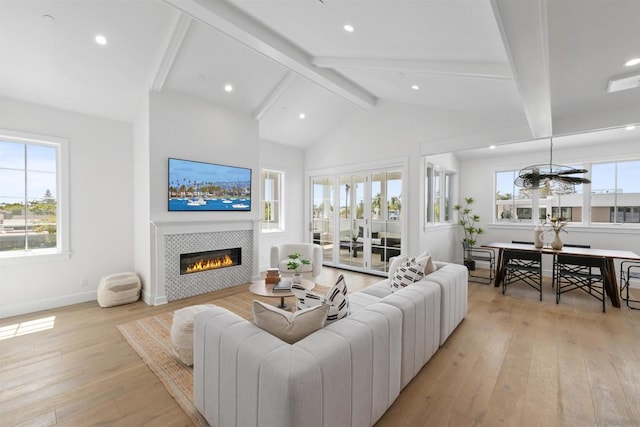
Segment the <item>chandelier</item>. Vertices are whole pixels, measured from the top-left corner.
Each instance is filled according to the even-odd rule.
[[[547,187],[551,187],[554,182],[558,182],[571,185],[584,184],[592,182],[584,177],[572,176],[573,175],[589,172],[585,169],[577,169],[569,166],[553,164],[553,139],[550,137],[550,159],[549,164],[539,164],[528,166],[520,170],[517,177],[514,182],[515,185],[526,189],[538,189]]]

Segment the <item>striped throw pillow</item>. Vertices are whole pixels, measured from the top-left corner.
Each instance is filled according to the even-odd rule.
[[[296,297],[297,301],[297,309],[299,310],[323,304],[330,305],[327,317],[327,324],[331,323],[348,316],[350,312],[349,302],[347,292],[347,287],[343,275],[340,275],[336,282],[324,296],[320,295],[308,290],[297,284],[292,284],[292,291]]]
[[[398,268],[395,273],[391,282],[391,290],[394,291],[407,286],[423,278],[424,276],[424,266],[416,261],[415,258],[411,258]]]

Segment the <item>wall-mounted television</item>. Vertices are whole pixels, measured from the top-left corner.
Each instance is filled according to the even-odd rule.
[[[251,211],[251,169],[203,162],[168,158],[168,211]]]

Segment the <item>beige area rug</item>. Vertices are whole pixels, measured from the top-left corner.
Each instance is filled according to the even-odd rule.
[[[206,420],[202,417],[193,404],[193,369],[183,364],[173,356],[170,334],[173,313],[169,312],[116,326],[131,346],[159,379],[196,426],[208,426]],[[252,301],[256,299],[270,303],[274,303],[277,299],[256,297],[248,291],[207,302],[227,309],[246,319],[252,319]],[[325,293],[328,289],[317,285],[314,291],[320,293]],[[288,298],[289,302],[293,302],[293,298]]]

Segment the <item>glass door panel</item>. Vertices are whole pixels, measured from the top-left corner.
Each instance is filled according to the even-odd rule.
[[[334,186],[333,177],[318,177],[312,179],[312,198],[313,202],[312,225],[312,242],[321,245],[323,249],[323,256],[324,262],[330,264],[334,262],[333,253],[334,243],[334,205]]]
[[[402,243],[402,205],[401,201],[402,177],[401,171],[379,171],[371,173],[371,207],[370,214],[371,218],[369,264],[371,271],[388,272],[389,259],[400,254]]]
[[[339,230],[339,264],[356,267],[364,267],[364,257],[363,253],[364,245],[364,227],[365,223],[364,218],[364,182],[365,180],[363,175],[342,175],[339,179],[339,203],[340,207]]]

